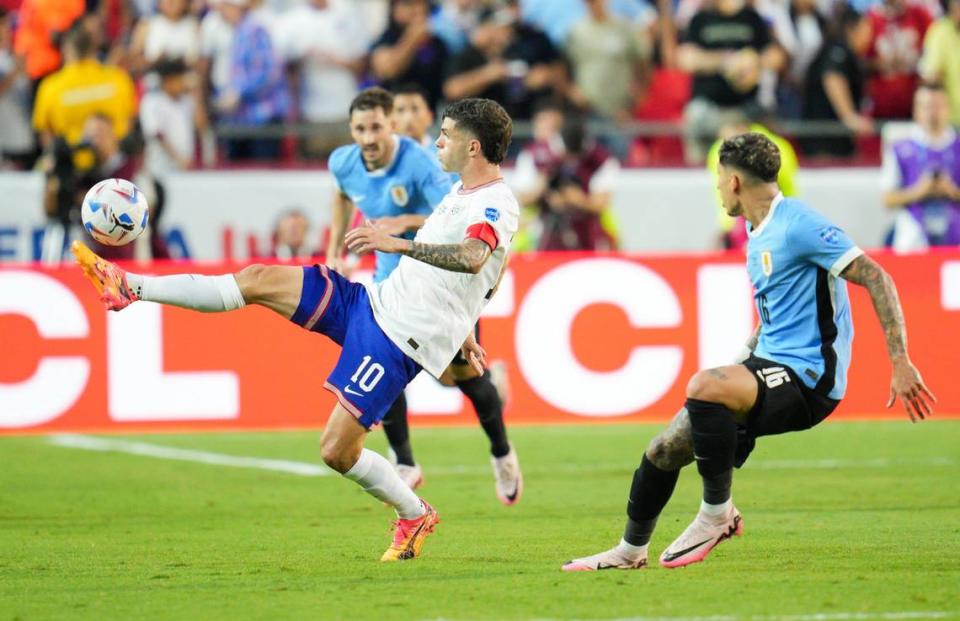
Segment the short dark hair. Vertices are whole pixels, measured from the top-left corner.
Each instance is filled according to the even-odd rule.
[[[719,163],[726,167],[732,167],[747,174],[756,179],[768,183],[776,181],[781,165],[781,158],[779,149],[773,141],[763,134],[756,132],[748,132],[731,137],[722,143],[719,153]]]
[[[153,64],[153,71],[157,73],[161,78],[165,78],[169,76],[177,76],[182,75],[188,72],[188,67],[184,60],[179,58],[162,58]]]
[[[429,95],[424,87],[416,83],[408,82],[396,86],[393,90],[393,96],[402,95],[420,95],[427,104],[429,108],[430,99]]]
[[[61,45],[64,49],[68,46],[71,46],[79,58],[87,58],[93,55],[96,51],[96,43],[92,34],[84,23],[83,18],[78,18],[64,34]]]
[[[370,87],[360,92],[351,102],[349,110],[350,117],[354,111],[358,110],[363,111],[381,108],[388,117],[392,113],[393,105],[393,95],[388,91],[380,87]]]
[[[444,111],[443,117],[451,119],[456,122],[458,128],[472,133],[480,142],[483,155],[490,163],[501,164],[505,158],[512,136],[512,120],[504,108],[498,103],[490,99],[474,98],[468,98],[450,104]]]

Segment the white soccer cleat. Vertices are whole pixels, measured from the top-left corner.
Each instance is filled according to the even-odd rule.
[[[415,465],[411,466],[402,464],[395,464],[394,468],[397,474],[401,479],[411,490],[415,490],[423,484],[424,480],[422,470],[419,465]]]
[[[647,558],[646,554],[639,558],[633,559],[629,558],[622,553],[618,546],[597,554],[569,561],[561,567],[562,571],[568,572],[581,571],[596,571],[610,569],[640,569],[647,566]]]
[[[660,563],[663,567],[670,568],[681,567],[690,564],[703,561],[715,546],[734,535],[741,536],[743,531],[743,521],[739,512],[732,504],[730,511],[726,517],[720,520],[706,515],[700,512],[687,528],[662,554],[660,558]]]
[[[491,459],[495,477],[495,488],[498,499],[505,505],[514,505],[520,500],[523,490],[523,479],[515,449],[511,445],[510,450],[506,456]]]

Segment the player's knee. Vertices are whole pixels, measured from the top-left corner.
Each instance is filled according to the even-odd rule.
[[[325,437],[321,439],[320,449],[322,461],[332,469],[342,474],[351,469],[359,457],[359,452],[352,447],[340,442],[338,438],[334,437]]]
[[[687,398],[710,402],[724,402],[724,390],[719,379],[712,375],[707,371],[700,371],[691,378],[687,386],[686,394]]]
[[[254,302],[264,293],[265,285],[270,268],[262,264],[253,264],[244,268],[235,275],[236,280],[244,299],[248,303]]]
[[[660,434],[653,438],[648,445],[645,452],[646,456],[654,465],[663,470],[675,470],[683,467],[693,461],[692,439],[688,441],[682,441],[678,438],[673,438],[673,441],[668,441],[664,435]]]

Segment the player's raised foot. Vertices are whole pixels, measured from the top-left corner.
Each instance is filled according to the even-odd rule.
[[[564,572],[585,571],[594,571],[610,569],[640,569],[647,566],[647,553],[632,559],[617,546],[608,550],[589,556],[572,560],[565,563],[561,568]]]
[[[74,241],[71,246],[71,250],[87,279],[93,284],[106,308],[110,310],[121,310],[139,299],[127,285],[126,273],[114,264],[99,257],[80,241]]]
[[[523,481],[522,474],[515,449],[511,445],[509,453],[502,457],[491,457],[495,478],[495,488],[498,499],[505,505],[514,505],[520,500],[523,490]]]
[[[740,536],[743,531],[743,521],[739,512],[732,504],[730,511],[725,517],[718,519],[699,512],[695,519],[687,528],[662,554],[660,558],[660,564],[667,568],[675,568],[698,562],[703,561],[714,547],[723,541],[735,535]]]
[[[423,484],[424,479],[421,467],[418,465],[395,464],[394,468],[397,474],[401,479],[410,489],[415,490]]]
[[[396,561],[413,559],[419,556],[425,538],[434,531],[436,525],[440,520],[439,515],[433,507],[421,499],[425,512],[422,516],[412,519],[397,519],[394,523],[393,541],[391,545],[381,557],[380,561]]]

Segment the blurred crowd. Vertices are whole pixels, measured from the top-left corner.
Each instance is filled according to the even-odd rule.
[[[878,121],[913,119],[916,107],[943,105],[947,130],[960,122],[960,0],[0,0],[0,168],[42,168],[48,172],[47,215],[65,220],[64,207],[95,178],[126,175],[132,166],[147,172],[162,211],[164,177],[172,171],[213,164],[325,158],[333,148],[350,140],[346,115],[350,100],[364,87],[378,83],[392,90],[415,87],[434,115],[449,101],[478,95],[498,100],[527,131],[511,152],[525,204],[540,205],[544,213],[582,212],[585,221],[559,224],[537,217],[538,248],[616,247],[616,228],[605,215],[617,166],[657,163],[672,155],[690,164],[708,164],[718,137],[749,127],[778,136],[795,171],[797,159],[851,160],[866,143],[879,150]],[[886,202],[900,209],[934,194],[950,205],[960,176],[951,177],[952,157],[925,158],[918,179],[897,168],[904,153],[891,147],[885,155],[885,181],[893,192],[924,178],[924,188]],[[725,222],[724,244],[737,246],[735,227]],[[932,85],[934,104],[919,101],[923,84]],[[637,130],[670,126],[680,133]],[[943,147],[948,137],[922,147]],[[915,119],[924,133],[922,110]],[[783,139],[779,127],[793,128]],[[937,160],[936,180],[929,166]]]

